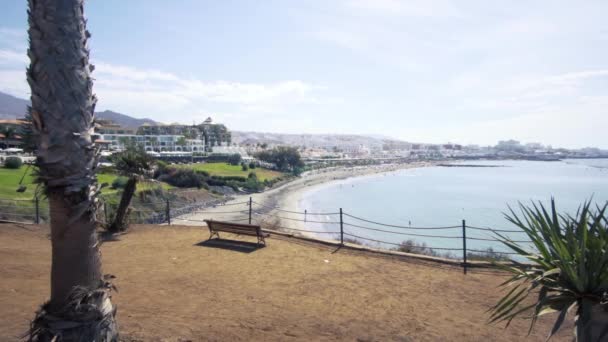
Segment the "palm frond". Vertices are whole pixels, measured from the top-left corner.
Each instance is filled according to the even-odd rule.
[[[496,232],[499,240],[508,248],[531,263],[525,264],[514,261],[512,265],[496,264],[499,268],[513,275],[502,283],[501,287],[512,287],[497,304],[490,309],[489,323],[506,321],[508,325],[514,317],[532,310],[531,332],[538,317],[546,314],[560,312],[548,338],[557,332],[561,326],[568,311],[575,307],[580,307],[582,297],[598,305],[608,289],[608,220],[606,216],[608,202],[602,206],[597,205],[592,209],[591,200],[584,202],[578,209],[574,216],[559,213],[553,198],[548,208],[540,202],[526,206],[519,202],[519,215],[510,206],[505,216],[508,221],[521,229],[531,240],[531,250]],[[526,299],[532,293],[538,293],[536,300],[531,306]]]

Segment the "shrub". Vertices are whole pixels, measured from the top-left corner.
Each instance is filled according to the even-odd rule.
[[[255,169],[256,168],[256,164],[254,162],[250,162],[249,164],[249,168],[251,169]]]
[[[257,192],[262,191],[264,187],[263,183],[257,181],[257,179],[251,178],[250,178],[242,185],[244,186],[242,187],[251,192]]]
[[[431,248],[427,247],[426,243],[416,243],[413,239],[409,239],[402,242],[399,246],[394,249],[401,252],[416,254],[419,254],[431,256],[440,256],[440,254],[436,252]]]
[[[178,187],[195,187],[200,188],[205,187],[205,180],[203,176],[193,170],[189,169],[173,169],[168,173],[161,175],[158,179],[171,185]]]
[[[242,171],[248,171],[248,167],[244,162],[242,165],[241,163]]]
[[[248,179],[253,179],[258,180],[257,174],[254,172],[250,172],[248,175]]]
[[[247,178],[242,176],[212,176],[211,179],[227,181],[232,181],[243,182],[247,181]]]
[[[210,176],[209,172],[208,172],[204,170],[195,170],[196,173],[206,178],[210,177]]]
[[[128,177],[120,176],[116,178],[112,181],[111,188],[116,189],[122,189],[125,187],[128,180]]]
[[[508,261],[509,259],[507,254],[499,252],[494,251],[492,247],[486,249],[479,252],[468,252],[466,257],[470,260],[493,261]]]
[[[22,162],[21,158],[12,156],[11,157],[7,157],[4,163],[4,167],[10,169],[18,169],[22,166],[23,162]]]

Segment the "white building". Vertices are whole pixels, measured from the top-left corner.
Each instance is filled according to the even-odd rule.
[[[181,135],[148,135],[126,134],[97,134],[96,141],[101,141],[108,146],[108,149],[118,151],[124,149],[127,142],[131,142],[144,147],[145,150],[149,152],[205,152],[205,145],[203,140],[197,139],[187,139]]]

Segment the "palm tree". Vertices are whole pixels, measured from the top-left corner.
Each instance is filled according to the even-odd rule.
[[[523,219],[510,210],[511,214],[506,218],[525,232],[535,249],[529,250],[508,238],[499,235],[501,242],[531,264],[497,265],[514,275],[502,285],[513,287],[492,309],[491,321],[511,320],[517,316],[526,312],[532,311],[531,331],[538,317],[550,313],[559,312],[549,338],[559,329],[568,312],[576,311],[575,336],[577,341],[608,341],[608,217],[606,213],[608,203],[593,210],[590,201],[583,204],[574,216],[558,214],[553,199],[549,211],[541,204],[527,207],[520,204]],[[539,295],[534,303],[530,303],[524,300],[532,293]]]
[[[142,146],[139,146],[132,143],[128,143],[124,151],[116,154],[112,158],[115,168],[120,174],[128,177],[128,180],[123,190],[120,203],[115,215],[113,222],[108,227],[108,232],[115,233],[125,231],[128,226],[127,220],[128,212],[127,212],[136,189],[137,183],[140,178],[151,171],[152,165],[154,161],[145,151]]]
[[[96,230],[96,219],[98,187],[96,183],[97,151],[92,140],[94,113],[96,98],[93,94],[91,72],[94,68],[89,62],[89,53],[87,42],[89,36],[83,11],[84,0],[28,0],[28,8],[30,65],[27,70],[27,79],[31,89],[32,124],[37,146],[38,181],[43,185],[49,201],[52,255],[50,300],[42,306],[32,323],[29,337],[31,341],[117,341],[118,333],[115,318],[115,309],[110,300],[110,284],[102,277],[101,260]]]
[[[176,145],[181,146],[183,151],[185,151],[185,149],[184,149],[187,144],[187,141],[185,136],[181,136],[180,139],[179,137],[175,143]]]

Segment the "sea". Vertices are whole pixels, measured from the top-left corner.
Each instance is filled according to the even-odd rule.
[[[567,159],[560,161],[526,161],[502,160],[453,162],[456,167],[437,166],[408,169],[335,181],[312,189],[304,193],[298,204],[300,211],[306,210],[306,227],[320,237],[339,239],[339,212],[341,207],[344,237],[371,246],[391,249],[408,240],[419,245],[423,244],[441,254],[462,255],[463,234],[467,236],[467,251],[486,251],[490,248],[496,252],[510,252],[507,248],[496,240],[499,233],[525,245],[526,236],[519,228],[508,221],[505,215],[520,214],[520,204],[527,205],[540,202],[548,206],[553,198],[559,212],[573,215],[586,200],[602,205],[608,201],[608,159]],[[463,231],[463,219],[466,227]]]

